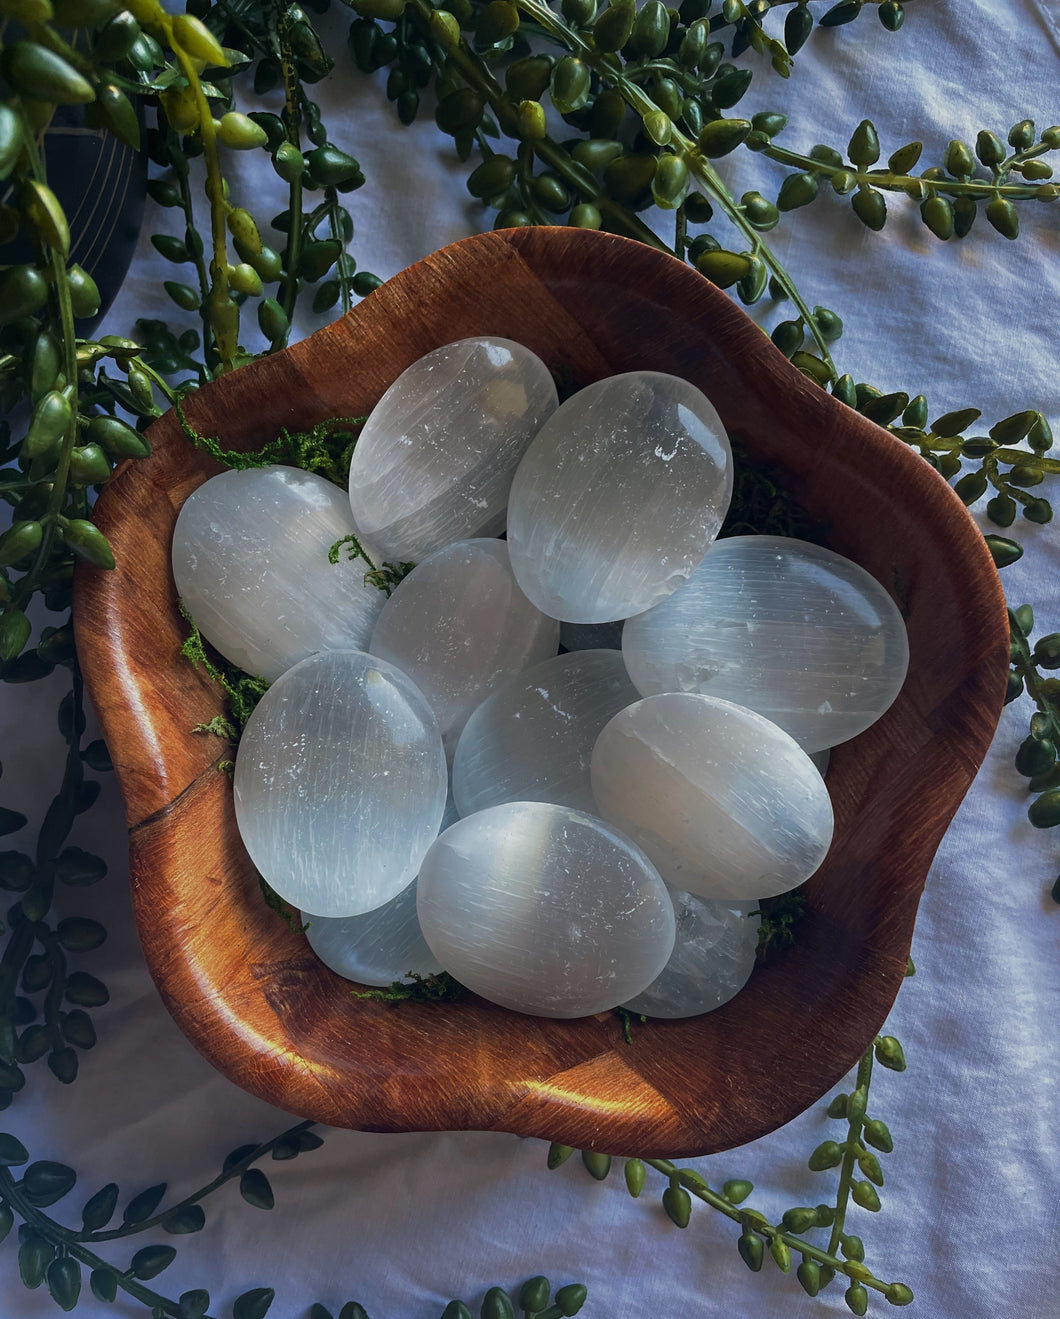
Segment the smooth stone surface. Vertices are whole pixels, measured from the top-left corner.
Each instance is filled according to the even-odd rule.
[[[425,978],[441,971],[441,967],[423,938],[416,910],[417,879],[390,900],[374,910],[350,917],[307,917],[306,939],[316,956],[338,975],[361,984],[384,987],[399,981],[409,982],[413,975]],[[440,826],[443,830],[459,818],[450,797]]]
[[[527,446],[558,402],[556,387],[547,367],[534,353],[511,340],[492,336],[459,340],[432,351],[408,367],[388,389],[365,423],[351,459],[349,489],[354,518],[386,558],[417,561],[452,541],[501,533],[512,476]]]
[[[610,825],[586,814],[546,803],[507,803],[460,820],[441,835],[428,852],[420,872],[417,905],[424,937],[446,969],[473,992],[515,1011],[549,1017],[572,1018],[605,1011],[644,989],[659,974],[672,952],[675,930],[674,909],[665,886],[644,854]]]
[[[905,624],[895,603],[879,583],[860,566],[830,550],[803,541],[771,536],[744,536],[717,540],[687,583],[668,600],[627,623],[623,633],[623,651],[632,680],[645,696],[665,691],[696,691],[747,705],[787,730],[807,751],[816,751],[854,738],[884,713],[898,694],[908,669],[909,650]]]
[[[375,622],[387,598],[381,590],[364,584],[364,564],[341,557],[337,564],[328,563],[329,547],[348,534],[359,534],[344,491],[318,475],[281,465],[224,472],[207,480],[186,499],[173,532],[172,563],[177,592],[202,634],[222,655],[248,673],[272,681],[298,661],[315,652],[336,649],[366,649]]]
[[[509,801],[544,801],[595,814],[597,809],[590,782],[589,763],[597,736],[613,715],[639,699],[618,650],[590,650],[554,656],[508,681],[475,709],[461,733],[452,765],[453,796],[461,816]]]
[[[697,694],[674,693],[648,697],[617,714],[602,732],[592,753],[591,782],[601,814],[635,841],[653,862],[668,885],[714,899],[753,899],[775,896],[797,886],[817,869],[829,848],[834,818],[825,783],[806,753],[785,733],[760,715],[732,703]]]
[[[416,911],[417,880],[381,907],[367,913],[343,918],[308,917],[307,940],[317,957],[338,975],[361,984],[383,987],[398,981],[409,981],[412,973],[425,978],[443,969],[423,939]]]
[[[735,996],[749,979],[755,964],[760,919],[754,902],[736,903],[713,902],[681,890],[671,890],[676,920],[676,936],[674,950],[663,971],[647,989],[622,1005],[630,1011],[651,1017],[673,1019],[698,1015],[721,1006]]]
[[[234,778],[234,806],[239,833],[255,866],[280,896],[305,913],[317,916],[350,916],[373,910],[390,900],[411,882],[427,849],[437,835],[446,801],[447,769],[439,729],[430,708],[411,680],[386,662],[357,651],[335,651],[312,656],[287,671],[268,689],[245,727],[238,748]]]
[[[543,612],[568,622],[599,623],[627,618],[664,600],[691,574],[721,526],[731,495],[733,472],[729,439],[715,409],[703,393],[684,379],[659,372],[643,371],[613,376],[590,385],[568,399],[546,422],[518,467],[510,494],[507,532],[515,575],[526,594]]]
[[[482,539],[452,544],[428,557],[399,584],[381,612],[371,638],[370,651],[398,666],[414,680],[435,712],[450,757],[469,714],[486,696],[507,678],[557,653],[559,624],[536,609],[519,588],[512,573],[505,541]]]

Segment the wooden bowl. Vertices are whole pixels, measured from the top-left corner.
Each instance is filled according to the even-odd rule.
[[[81,572],[76,593],[77,639],[87,682],[115,763],[128,811],[134,907],[148,967],[170,1012],[196,1047],[234,1082],[285,1110],[337,1126],[380,1131],[499,1129],[615,1153],[682,1157],[718,1151],[756,1138],[789,1121],[839,1081],[880,1029],[903,978],[919,897],[935,850],[988,747],[1002,703],[1008,664],[1008,632],[998,578],[980,533],[948,485],[919,456],[800,375],[735,304],[684,264],[627,239],[567,228],[496,231],[453,244],[402,272],[337,323],[278,355],[241,369],[188,399],[187,416],[196,429],[236,448],[258,447],[282,427],[301,431],[329,416],[365,414],[404,367],[441,343],[488,332],[523,342],[579,385],[641,367],[680,374],[704,389],[750,454],[783,466],[807,512],[830,523],[830,546],[859,562],[893,593],[907,617],[911,652],[909,678],[892,709],[865,734],[835,750],[828,778],[836,816],[835,839],[825,864],[807,886],[808,908],[791,949],[757,970],[738,997],[710,1015],[638,1028],[628,1044],[613,1013],[568,1022],[514,1014],[473,997],[459,1004],[389,1006],[357,999],[262,902],[255,875],[235,829],[230,779],[216,769],[220,743],[190,730],[222,709],[217,690],[177,654],[185,635],[170,570],[170,534],[182,501],[218,467],[187,444],[172,412],[152,426],[153,456],[122,469],[104,488],[95,515],[117,554],[114,573]]]

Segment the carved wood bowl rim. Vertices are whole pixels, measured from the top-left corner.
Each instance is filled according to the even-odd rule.
[[[151,426],[153,455],[119,470],[99,497],[95,517],[114,547],[118,567],[110,574],[78,569],[74,618],[81,662],[126,801],[134,909],[145,958],[165,1004],[192,1043],[232,1081],[284,1110],[337,1126],[382,1131],[497,1129],[625,1155],[689,1157],[749,1142],[794,1118],[841,1079],[880,1030],[904,975],[919,897],[934,853],[990,742],[1003,701],[1009,639],[1000,584],[981,534],[948,484],[915,453],[799,374],[741,309],[682,262],[630,240],[568,227],[485,233],[445,247],[399,274],[339,321],[282,353],[239,370],[187,398],[188,422],[232,447],[256,448],[279,429],[302,430],[330,415],[364,415],[403,368],[435,346],[479,332],[519,339],[579,384],[637,368],[673,371],[703,388],[751,454],[783,466],[807,510],[830,521],[830,545],[868,567],[908,611],[911,675],[888,714],[859,738],[834,750],[828,777],[838,825],[829,858],[807,887],[808,907],[792,948],[756,970],[744,991],[714,1014],[637,1029],[628,1045],[614,1014],[563,1022],[521,1016],[482,1002],[392,1007],[356,998],[261,901],[256,877],[234,829],[230,781],[216,766],[230,750],[189,730],[222,710],[217,689],[177,654],[185,634],[168,565],[171,529],[184,498],[219,467],[185,442],[172,411]]]

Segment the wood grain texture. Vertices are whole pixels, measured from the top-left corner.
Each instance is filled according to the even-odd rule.
[[[429,349],[487,331],[521,341],[578,384],[637,368],[671,371],[702,387],[751,454],[783,466],[807,511],[831,524],[829,544],[873,572],[906,611],[911,651],[909,679],[889,714],[856,740],[835,750],[828,778],[837,820],[834,847],[808,888],[809,908],[792,949],[755,972],[746,988],[721,1010],[687,1021],[653,1023],[626,1044],[613,1014],[574,1021],[533,1019],[473,999],[458,1005],[388,1007],[355,998],[261,902],[255,874],[235,832],[230,780],[215,768],[220,744],[189,730],[221,710],[217,692],[177,654],[184,635],[169,567],[170,534],[181,502],[216,466],[186,444],[171,413],[151,427],[154,455],[119,472],[101,494],[96,514],[118,557],[114,573],[79,572],[74,617],[84,670],[122,785],[130,828],[133,899],[147,963],[170,1012],[200,1051],[237,1084],[293,1113],[364,1130],[495,1129],[616,1153],[683,1157],[732,1148],[786,1123],[838,1082],[879,1030],[902,980],[920,894],[932,857],[989,744],[1002,706],[1009,638],[1000,586],[982,538],[957,497],[921,458],[802,377],[731,300],[676,260],[622,238],[560,227],[496,232],[455,243],[399,274],[343,319],[284,353],[242,369],[187,400],[191,424],[233,448],[258,447],[283,427],[302,430],[329,416],[365,414],[400,372]]]

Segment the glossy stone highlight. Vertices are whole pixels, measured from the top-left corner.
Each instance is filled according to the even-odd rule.
[[[754,902],[737,903],[711,902],[694,894],[671,889],[676,919],[676,934],[674,950],[663,971],[647,989],[622,1005],[630,1011],[651,1017],[672,1019],[698,1015],[721,1006],[742,989],[754,969],[760,921]]]
[[[627,623],[621,643],[629,672],[638,689],[646,695],[667,691],[696,691],[747,705],[787,730],[808,752],[830,747],[856,736],[883,714],[897,696],[908,668],[909,649],[905,626],[897,606],[880,584],[859,565],[825,548],[797,540],[766,536],[745,536],[716,541],[688,582],[666,601]]]
[[[504,680],[555,654],[558,643],[558,622],[541,614],[526,598],[512,575],[507,546],[502,540],[483,539],[453,543],[428,557],[399,584],[381,612],[371,638],[370,650],[408,673],[423,693],[439,721],[450,756],[470,711]]]
[[[438,973],[442,969],[423,938],[416,911],[417,880],[414,880],[395,897],[377,909],[358,915],[343,918],[309,917],[306,937],[315,954],[336,974],[361,984],[383,987],[398,981],[408,981],[411,972],[423,977]]]
[[[642,847],[668,885],[715,900],[764,898],[786,892],[813,874],[824,858],[832,836],[833,818],[829,794],[817,769],[793,739],[762,716],[727,701],[696,694],[670,693],[646,698],[617,714],[602,732],[592,753],[591,784],[602,815]]]
[[[334,566],[328,560],[329,547],[344,536],[358,533],[344,491],[319,476],[293,467],[270,466],[224,472],[206,481],[187,498],[177,518],[173,536],[172,563],[177,592],[202,634],[230,661],[251,674],[271,680],[313,652],[334,649],[365,649],[385,600],[384,592],[364,584],[364,565],[342,557]]]
[[[452,541],[501,533],[512,475],[525,450],[558,401],[555,385],[545,364],[527,348],[506,338],[485,337],[460,340],[432,351],[405,370],[383,396],[364,425],[352,457],[349,484],[354,519],[387,559],[417,561]]]
[[[644,854],[614,828],[588,815],[545,803],[511,803],[484,810],[451,826],[432,846],[420,871],[417,904],[424,937],[444,967],[475,993],[512,1010],[549,1017],[572,1018],[608,1010],[645,988],[663,968],[674,946],[674,909],[667,890]]]
[[[447,772],[440,734],[432,712],[411,679],[384,661],[360,652],[335,651],[312,656],[285,672],[267,691],[245,727],[239,744],[234,779],[234,805],[239,832],[254,864],[279,895],[305,913],[317,916],[350,916],[373,910],[390,900],[411,882],[427,849],[436,836],[446,802]]]
[[[596,737],[615,713],[639,699],[618,650],[589,650],[555,656],[509,680],[476,708],[461,733],[452,767],[453,795],[461,816],[507,801],[546,801],[595,814],[597,809],[590,782],[589,765]]]
[[[518,467],[509,499],[508,536],[514,572],[524,592],[543,612],[567,622],[598,623],[627,618],[664,600],[691,574],[719,529],[732,493],[731,448],[718,414],[707,398],[688,381],[662,373],[645,371],[613,376],[590,385],[567,400],[546,422]]]

